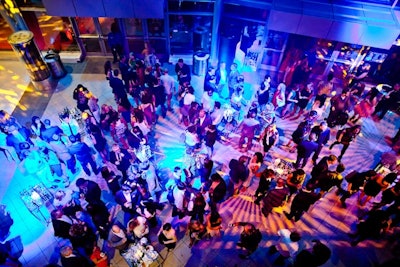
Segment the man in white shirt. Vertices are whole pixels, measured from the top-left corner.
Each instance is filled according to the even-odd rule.
[[[224,112],[221,108],[221,103],[217,101],[214,106],[214,110],[211,114],[212,124],[216,126],[217,127],[222,120],[223,118]]]
[[[168,73],[168,69],[164,69],[164,73],[160,78],[160,80],[165,89],[165,91],[167,98],[167,107],[169,111],[172,111],[171,104],[171,100],[174,93],[175,95],[175,79],[171,76]]]
[[[218,98],[217,94],[212,90],[208,90],[203,93],[201,101],[203,108],[204,111],[208,113],[211,113],[214,109],[215,103],[216,101],[214,100]]]
[[[215,73],[216,77],[216,82],[218,90],[218,92],[221,96],[223,89],[228,82],[228,76],[226,68],[226,64],[225,62],[221,62],[218,69],[217,69]]]

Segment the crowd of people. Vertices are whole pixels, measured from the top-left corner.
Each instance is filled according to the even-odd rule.
[[[362,207],[382,191],[382,201],[376,204],[359,225],[351,243],[355,245],[367,238],[379,236],[387,227],[399,226],[400,187],[397,180],[398,164],[386,165],[389,173],[381,174],[378,169],[361,172],[354,170],[345,175],[346,167],[342,162],[345,153],[362,130],[362,118],[372,116],[377,120],[382,119],[388,110],[396,110],[400,99],[400,84],[396,84],[387,92],[382,93],[375,89],[365,92],[362,84],[355,82],[342,89],[332,87],[332,77],[315,84],[303,75],[293,75],[291,82],[279,83],[275,89],[270,76],[266,76],[250,99],[245,98],[244,76],[239,72],[237,63],[233,63],[228,71],[224,62],[217,67],[209,67],[202,89],[191,86],[191,68],[180,59],[175,66],[177,80],[157,63],[147,64],[131,52],[129,56],[119,55],[117,46],[113,61],[119,57],[118,68],[113,68],[111,61],[105,64],[105,75],[114,96],[115,103],[105,103],[99,107],[99,99],[81,83],[72,92],[77,106],[59,112],[60,124],[34,116],[29,126],[24,126],[3,110],[0,114],[1,133],[6,135],[7,146],[15,148],[23,173],[34,176],[54,192],[54,207],[51,216],[55,236],[69,240],[71,244],[61,248],[61,262],[63,266],[108,266],[110,260],[97,244],[100,238],[110,247],[117,249],[131,267],[135,264],[130,248],[136,246],[151,247],[149,240],[164,245],[169,251],[174,249],[178,241],[176,231],[184,219],[188,217],[187,230],[191,248],[203,239],[220,238],[223,221],[220,211],[226,199],[250,192],[264,217],[268,216],[277,208],[290,204],[290,212],[285,213],[287,219],[297,221],[317,201],[335,188],[343,208],[346,208],[346,200],[361,189],[358,202]],[[160,117],[164,118],[175,111],[185,132],[175,134],[185,145],[182,166],[174,166],[168,179],[160,179],[154,154],[156,147],[155,128]],[[282,266],[287,258],[296,266],[319,266],[328,260],[331,252],[327,246],[316,239],[311,249],[302,245],[301,233],[282,229],[279,233],[280,241],[270,249],[270,254],[280,253],[275,263]],[[271,148],[278,145],[280,138],[276,122],[278,116],[282,121],[302,119],[295,131],[288,137],[289,143],[282,146],[298,156],[284,175],[277,173],[268,158]],[[251,257],[262,239],[262,234],[252,223],[236,222],[229,226],[244,228],[237,246],[245,251],[239,256],[244,259]],[[223,169],[212,159],[215,155],[214,146],[216,142],[235,144],[242,156],[228,160],[224,175],[218,171]],[[117,221],[111,216],[99,185],[92,179],[93,175],[104,178],[116,204],[120,206],[124,215],[123,221]],[[340,155],[333,154],[320,158],[320,153],[330,143],[329,149],[342,144]],[[172,216],[160,224],[158,214],[168,206],[172,207]],[[400,147],[398,133],[391,142],[396,159]],[[151,240],[150,229],[160,229],[157,240]],[[330,113],[324,121],[323,110],[330,105]],[[254,194],[248,188],[254,183],[259,183]],[[370,110],[358,109],[359,105],[370,105]],[[306,173],[306,166],[312,166],[311,173]],[[195,92],[200,92],[201,99],[196,99]],[[335,142],[332,138],[332,132],[337,132]],[[72,190],[71,182],[75,183],[76,191]],[[343,180],[349,185],[344,189]],[[240,135],[238,140],[234,138],[234,134]]]

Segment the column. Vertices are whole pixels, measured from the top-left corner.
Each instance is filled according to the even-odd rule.
[[[218,61],[218,49],[219,35],[218,37],[219,27],[223,6],[223,0],[216,0],[214,6],[213,16],[212,35],[211,42],[210,57],[210,61],[211,65],[217,65]]]
[[[49,82],[50,75],[50,71],[35,43],[33,33],[29,31],[19,31],[14,33],[8,37],[8,41],[17,55],[25,64],[27,70],[33,83],[37,89],[51,89],[51,86]]]
[[[10,0],[1,0],[0,4],[1,4],[3,8],[0,8],[0,13],[14,31],[29,30],[22,16],[20,11],[14,1]]]

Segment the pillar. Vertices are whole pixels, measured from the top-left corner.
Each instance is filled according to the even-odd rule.
[[[19,31],[12,34],[8,37],[8,41],[17,55],[25,64],[26,68],[33,83],[36,88],[43,90],[51,89],[51,84],[50,86],[49,79],[51,74],[49,69],[35,43],[33,33],[29,31]]]
[[[211,41],[210,58],[211,65],[216,65],[218,61],[218,50],[219,34],[218,36],[219,30],[219,25],[220,23],[223,6],[223,0],[216,0],[214,6],[213,16],[212,35]]]
[[[20,11],[17,6],[13,0],[9,0],[5,1],[6,0],[1,0],[0,4],[4,7],[0,8],[0,12],[3,17],[7,22],[9,25],[13,30],[13,31],[17,31],[28,30],[28,28],[24,20]]]

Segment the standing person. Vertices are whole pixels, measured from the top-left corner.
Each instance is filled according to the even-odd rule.
[[[267,167],[267,166],[264,162],[264,158],[262,153],[260,152],[255,152],[253,156],[252,156],[248,165],[249,173],[249,174],[247,178],[244,182],[241,189],[241,193],[246,191],[248,187],[250,187],[254,179],[257,180],[260,178],[263,172]]]
[[[308,182],[315,185],[317,182],[319,178],[319,176],[323,174],[328,171],[330,166],[331,166],[337,162],[337,157],[334,155],[330,155],[322,158],[312,169],[311,174],[311,178]]]
[[[205,138],[204,138],[207,151],[209,158],[213,158],[212,157],[214,153],[214,145],[218,137],[218,133],[216,128],[215,125],[212,124],[205,128],[206,131]]]
[[[247,178],[249,174],[248,164],[249,162],[249,157],[245,156],[241,155],[238,160],[234,159],[232,159],[229,163],[229,169],[230,167],[229,175],[234,184],[234,190],[233,194],[236,195],[238,194],[243,183]]]
[[[264,156],[268,153],[270,149],[278,143],[279,139],[279,132],[277,131],[276,124],[274,123],[269,125],[268,125],[262,133],[260,137],[260,141],[261,141],[263,146]]]
[[[160,108],[162,117],[165,118],[166,116],[167,111],[165,105],[167,99],[167,95],[166,95],[164,86],[162,85],[158,79],[155,79],[154,82],[154,87],[153,85],[152,90],[154,97],[154,105],[155,109],[156,109]]]
[[[326,145],[330,138],[330,130],[328,127],[326,122],[324,121],[320,123],[320,125],[315,126],[311,129],[311,133],[315,133],[317,137],[317,139],[316,141],[318,145],[318,147],[314,154],[312,158],[313,164],[315,165],[318,159],[318,157],[321,151],[323,146]]]
[[[119,103],[121,99],[127,99],[127,93],[123,82],[119,77],[120,72],[117,68],[112,71],[112,75],[111,75],[109,80],[109,84],[112,89],[112,93],[114,94],[114,98],[117,103]]]
[[[206,128],[212,124],[212,120],[210,116],[208,115],[204,109],[200,109],[198,114],[198,118],[195,119],[195,122],[197,130],[198,135],[201,141],[202,140],[203,140],[205,136],[206,132]]]
[[[176,232],[175,231],[170,223],[165,223],[162,228],[158,236],[159,243],[166,246],[168,250],[169,251],[173,250],[176,246],[177,240]]]
[[[147,189],[152,198],[156,203],[157,199],[156,193],[162,190],[156,172],[156,170],[153,164],[151,164],[149,160],[148,160],[143,163],[142,163],[140,167],[142,172],[141,177],[146,181]]]
[[[185,185],[181,182],[177,182],[177,185],[172,189],[174,202],[173,203],[172,217],[174,217],[178,216],[179,220],[185,217],[186,207],[185,199],[186,189]]]
[[[201,103],[203,107],[204,110],[209,114],[214,110],[215,104],[216,103],[215,99],[219,98],[218,97],[216,93],[215,93],[213,89],[209,89],[208,91],[204,91],[203,95],[202,96]]]
[[[297,109],[297,104],[299,100],[299,88],[300,87],[296,86],[292,88],[291,87],[286,100],[286,104],[281,113],[281,118],[284,119],[285,119],[292,116],[296,111]]]
[[[333,127],[337,125],[342,125],[346,124],[348,118],[347,111],[349,111],[351,106],[349,94],[348,90],[343,89],[340,95],[335,95],[335,96],[331,98],[331,107],[330,112],[327,119],[328,126],[332,128]]]
[[[123,54],[123,36],[119,29],[118,24],[114,21],[111,25],[111,31],[108,35],[108,44],[111,49],[113,56],[113,63],[117,63],[118,61],[118,57],[121,57]]]
[[[252,148],[252,143],[256,130],[260,127],[260,123],[256,118],[256,114],[255,112],[251,112],[247,118],[245,118],[241,124],[242,129],[241,131],[241,135],[239,141],[239,148],[242,152],[246,152]],[[245,139],[247,139],[247,144],[245,149],[243,149],[243,144],[245,143]]]
[[[354,141],[356,137],[360,134],[361,130],[361,125],[354,125],[356,126],[346,128],[337,132],[337,140],[329,146],[330,151],[335,145],[339,144],[343,144],[343,146],[339,157],[338,158],[339,162],[340,162],[344,154],[352,141]]]
[[[308,183],[305,188],[301,189],[299,193],[295,196],[292,202],[290,210],[290,213],[284,212],[285,216],[290,220],[294,217],[295,222],[296,221],[300,220],[300,219],[303,214],[304,213],[308,211],[309,207],[315,203],[320,197],[320,195],[316,193],[312,190],[313,185],[309,183]]]
[[[215,68],[211,67],[209,67],[204,79],[204,92],[206,92],[210,90],[212,90],[218,93],[218,94],[220,93],[218,90],[216,82]]]
[[[305,86],[305,87],[300,90],[298,97],[298,101],[296,105],[298,106],[299,110],[299,111],[296,117],[295,115],[297,114],[293,114],[294,118],[293,116],[292,120],[296,120],[304,113],[309,102],[312,99],[314,91],[314,87],[312,81]]]
[[[210,202],[212,208],[216,208],[218,209],[220,204],[224,201],[227,190],[227,186],[225,180],[217,173],[215,173],[211,175],[211,182],[208,190],[210,198]]]
[[[189,214],[191,217],[190,221],[197,220],[202,224],[204,224],[204,217],[206,205],[206,202],[202,193],[200,192],[199,192],[194,195],[193,193],[191,197],[192,198],[189,202],[188,207]]]
[[[77,108],[82,112],[83,112],[90,109],[88,105],[89,100],[88,98],[89,90],[81,84],[78,84],[76,88],[74,89],[73,94],[73,99],[77,101]]]
[[[228,82],[228,74],[226,68],[226,64],[225,62],[221,62],[219,65],[219,67],[216,71],[215,73],[216,77],[216,81],[217,91],[221,98],[221,93],[222,93],[225,86]]]
[[[191,78],[191,73],[190,69],[188,65],[184,63],[182,58],[180,58],[175,66],[175,71],[177,75],[179,83],[181,86],[186,82],[190,84]]]
[[[113,224],[111,228],[108,236],[107,245],[111,247],[119,250],[119,252],[121,255],[128,250],[130,244],[125,232],[117,224]]]
[[[88,134],[92,141],[96,150],[100,155],[104,163],[107,161],[108,157],[108,152],[107,141],[100,127],[94,124],[89,124],[86,129]]]
[[[393,183],[397,177],[396,175],[392,175],[390,172],[388,175],[384,176],[380,174],[378,174],[373,177],[366,182],[363,190],[359,196],[358,200],[358,204],[362,206],[369,202],[372,197],[376,197],[379,193],[389,187],[389,185]],[[367,197],[364,199],[365,195]]]
[[[259,184],[256,190],[255,194],[255,198],[256,198],[254,202],[257,205],[259,205],[261,200],[263,199],[268,192],[269,191],[272,180],[275,178],[275,173],[274,171],[270,169],[267,169],[263,171],[260,178]]]
[[[229,94],[228,99],[231,99],[233,93],[235,89],[238,82],[238,78],[240,74],[237,68],[238,68],[237,64],[235,63],[234,63],[230,66],[230,70],[228,78],[228,84]]]
[[[79,252],[73,250],[71,246],[65,246],[60,249],[61,256],[61,263],[63,267],[92,267],[94,266],[93,262],[89,261],[86,257],[82,256]]]
[[[279,256],[274,262],[274,266],[281,266],[284,264],[284,260],[290,258],[291,261],[293,261],[300,250],[305,246],[301,239],[301,235],[295,231],[291,231],[287,229],[282,229],[278,231],[278,235],[280,238],[277,244],[270,247],[269,254],[273,254],[279,251]]]
[[[348,86],[348,88],[351,88],[357,84],[361,83],[368,75],[371,65],[368,63],[366,63],[357,68],[355,74],[350,74],[350,78],[351,80]]]
[[[79,189],[79,193],[82,194],[84,199],[89,203],[98,203],[102,202],[101,199],[101,190],[99,186],[96,182],[82,178],[78,178],[76,182],[76,185]]]
[[[299,188],[300,190],[306,177],[306,174],[303,169],[297,169],[289,174],[286,181],[287,186],[289,189],[290,193],[289,197],[290,199],[290,196],[298,192]]]
[[[284,83],[280,83],[277,88],[273,96],[272,103],[274,105],[276,114],[280,117],[281,117],[283,107],[285,106],[286,100],[286,96],[285,92],[286,90],[286,86]]]
[[[95,118],[97,126],[100,122],[100,107],[98,103],[99,99],[95,96],[94,97],[93,93],[89,92],[87,96],[89,98],[88,102],[89,110],[93,117]]]
[[[322,197],[324,196],[325,192],[327,192],[332,189],[331,188],[335,186],[339,189],[341,184],[343,180],[343,176],[340,174],[345,171],[345,167],[343,163],[339,163],[337,166],[335,171],[330,171],[326,172],[320,176],[316,185],[315,188],[319,188],[321,189],[319,193]]]
[[[112,72],[112,65],[111,61],[107,60],[104,65],[104,73],[107,81],[108,79],[109,81],[110,76],[111,78]]]
[[[124,179],[127,179],[127,171],[131,163],[132,156],[130,154],[127,150],[122,148],[117,144],[113,144],[112,149],[110,153],[110,162],[114,164],[122,174]]]
[[[76,139],[80,139],[80,127],[76,119],[70,117],[69,111],[64,111],[63,113],[59,115],[61,120],[61,124],[60,127],[65,135],[66,136],[69,138],[69,137],[73,137]]]
[[[186,83],[183,86],[184,90],[180,93],[179,97],[180,115],[180,120],[181,124],[183,122],[185,126],[189,126],[189,111],[193,102],[195,101],[194,91],[193,87],[190,84]]]
[[[76,156],[76,159],[80,162],[83,169],[88,176],[90,176],[91,172],[88,167],[88,163],[91,166],[92,170],[95,174],[96,176],[99,172],[99,170],[95,161],[94,161],[91,148],[85,143],[81,142],[80,140],[73,136],[69,136],[69,141],[70,139],[71,144],[68,148],[69,153],[72,155]]]
[[[305,167],[311,154],[316,152],[318,148],[318,144],[316,142],[316,137],[315,133],[311,133],[309,136],[309,140],[303,140],[298,144],[297,149],[297,159],[294,165],[295,169],[300,167],[300,162],[302,162],[301,167],[301,169]]]
[[[315,103],[319,102],[319,108],[322,108],[325,104],[327,97],[327,96],[331,94],[333,88],[333,84],[332,79],[333,81],[334,76],[333,72],[331,72],[327,75],[327,79],[326,81],[322,80],[318,83],[317,88],[317,95],[315,99]]]
[[[237,222],[232,224],[231,223],[231,227],[242,226],[244,227],[242,233],[241,233],[239,242],[237,242],[237,246],[244,250],[244,254],[239,254],[239,257],[243,259],[248,259],[252,253],[254,253],[257,249],[259,244],[262,239],[262,235],[261,233],[253,224],[245,222]]]
[[[129,92],[130,87],[131,75],[129,69],[128,60],[126,56],[124,54],[120,56],[120,59],[118,64],[122,79],[124,81],[125,91],[128,92]]]
[[[275,188],[269,191],[269,193],[264,197],[263,202],[263,206],[261,210],[264,216],[267,217],[271,212],[274,207],[278,207],[283,206],[287,199],[289,193],[289,189],[286,186],[285,180],[281,179],[283,178],[278,178]]]
[[[175,80],[171,75],[170,77],[168,69],[164,69],[164,73],[160,78],[160,80],[163,86],[164,86],[166,97],[168,111],[172,111],[171,100],[172,100],[172,96],[176,94]]]
[[[267,74],[264,78],[264,80],[261,84],[259,89],[257,92],[258,103],[261,109],[270,101],[269,96],[270,90],[271,84],[270,86],[271,81],[271,77],[268,75]]]
[[[383,119],[388,110],[399,108],[400,94],[400,83],[396,83],[393,87],[393,88],[394,89],[384,96],[382,98],[378,103],[376,106],[374,111],[372,115],[379,120]],[[379,113],[379,116],[376,115]]]
[[[348,198],[353,194],[360,190],[364,185],[366,181],[371,179],[378,174],[373,170],[368,170],[370,171],[363,172],[351,171],[346,177],[345,175],[345,179],[348,183],[347,190],[342,189],[337,193],[342,195],[340,199],[341,205],[344,208],[348,207],[347,206],[345,202],[347,198]]]
[[[215,236],[219,237],[221,236],[222,222],[222,218],[218,212],[217,209],[213,208],[211,208],[211,212],[207,215],[206,223],[207,233],[208,238],[211,238]]]

